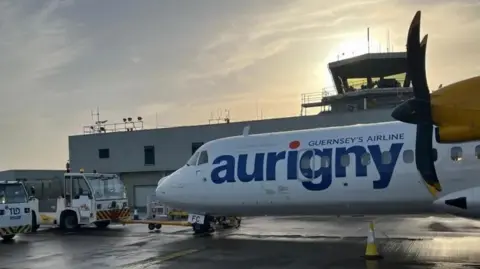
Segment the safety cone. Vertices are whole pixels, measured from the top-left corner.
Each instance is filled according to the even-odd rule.
[[[134,214],[133,219],[135,220],[139,220],[139,217],[137,209],[134,209]]]
[[[377,247],[375,241],[375,233],[374,226],[373,222],[370,222],[369,229],[369,231],[367,239],[367,244],[365,253],[364,258],[370,260],[376,260],[384,258],[378,253]]]

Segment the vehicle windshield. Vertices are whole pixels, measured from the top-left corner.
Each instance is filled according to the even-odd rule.
[[[125,187],[123,183],[117,175],[103,175],[87,175],[86,177],[91,185],[94,192],[94,196],[96,200],[124,199],[126,199],[126,192]]]
[[[23,185],[21,184],[10,184],[0,183],[0,204],[24,203],[28,203],[28,198],[25,190]]]

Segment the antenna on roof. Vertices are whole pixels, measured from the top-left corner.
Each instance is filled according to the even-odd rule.
[[[370,29],[368,26],[367,31],[367,41],[368,53],[370,53]]]
[[[93,110],[91,110],[91,113],[92,121],[94,121],[94,116],[98,117],[96,118],[98,119],[94,122],[100,122],[100,117],[99,108],[97,105],[97,109],[95,114]]]
[[[387,52],[390,52],[391,48],[390,47],[390,38],[389,29],[387,29]]]

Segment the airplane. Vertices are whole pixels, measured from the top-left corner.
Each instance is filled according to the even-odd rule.
[[[480,93],[480,76],[457,82],[430,93],[427,83],[425,65],[427,34],[420,42],[420,10],[411,21],[407,41],[407,56],[408,74],[412,81],[414,97],[401,104],[392,111],[392,122],[268,133],[251,135],[245,130],[243,135],[216,139],[204,144],[183,166],[170,175],[160,180],[156,190],[156,197],[166,205],[190,212],[189,219],[195,233],[208,233],[213,231],[212,224],[219,219],[225,220],[227,216],[257,216],[272,215],[276,216],[301,215],[392,215],[433,214],[444,213],[462,217],[476,219],[480,218],[480,106],[478,102]]]

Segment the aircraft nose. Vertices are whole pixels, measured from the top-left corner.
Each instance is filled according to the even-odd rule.
[[[158,184],[156,190],[156,198],[162,202],[166,202],[165,201],[167,197],[167,191],[168,187],[167,185],[168,177],[164,177],[166,178],[161,179]]]

